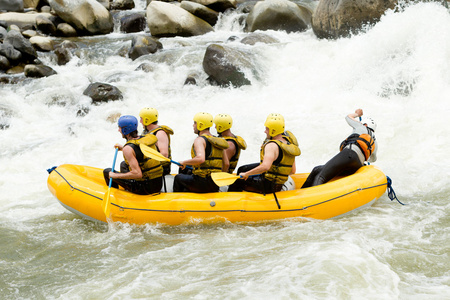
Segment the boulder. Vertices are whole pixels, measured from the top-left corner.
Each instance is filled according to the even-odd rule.
[[[116,87],[109,84],[105,83],[96,82],[89,85],[85,91],[84,90],[83,94],[89,96],[92,100],[94,104],[98,104],[102,102],[106,102],[112,100],[114,101],[123,99],[123,97],[119,89]]]
[[[24,8],[23,0],[0,0],[0,11],[15,12],[23,12]]]
[[[153,72],[154,70],[154,66],[152,64],[148,63],[143,63],[137,67],[136,70],[137,71],[141,70],[147,73]]]
[[[112,32],[114,27],[112,15],[110,13],[102,4],[94,0],[80,0],[76,1],[70,0],[49,0],[49,3],[57,15],[66,22],[74,26],[78,31],[93,35],[98,34],[106,34]]]
[[[45,52],[49,52],[53,50],[54,48],[53,42],[50,38],[41,36],[34,36],[29,39],[30,43],[34,46],[36,50]]]
[[[346,37],[359,31],[365,24],[376,23],[385,12],[386,10],[394,8],[398,1],[396,0],[361,0],[357,1],[349,0],[343,0],[339,1],[331,0],[321,0],[318,5],[312,19],[312,27],[315,34],[318,38],[334,39],[341,37]]]
[[[250,34],[241,40],[241,43],[249,45],[254,45],[257,43],[263,43],[268,44],[279,43],[279,40],[266,34],[262,33],[252,33]]]
[[[61,23],[57,25],[56,31],[56,35],[62,37],[74,37],[78,35],[76,29],[71,26],[70,24],[66,23]]]
[[[8,44],[0,44],[0,55],[4,56],[5,57],[11,62],[17,62],[21,60],[22,56],[21,52],[15,49],[12,45]]]
[[[150,36],[133,36],[131,47],[128,53],[129,59],[130,57],[133,61],[134,60],[141,56],[154,53],[158,50],[163,48],[162,44],[157,40]]]
[[[133,13],[133,14],[125,16],[120,19],[120,31],[126,33],[130,33],[144,31],[146,27],[146,20],[145,15],[144,15],[137,13]]]
[[[26,26],[34,26],[36,23],[36,18],[39,16],[44,16],[50,19],[51,19],[52,15],[49,13],[26,13],[8,12],[10,13],[6,13],[0,14],[0,22],[4,22],[8,24],[9,25],[16,25],[22,28]]]
[[[209,76],[209,80],[218,84],[221,86],[229,86],[231,85],[237,87],[244,85],[249,85],[250,81],[246,77],[242,69],[250,69],[253,67],[249,59],[249,54],[226,46],[216,44],[212,44],[207,47],[203,62],[203,69]]]
[[[187,11],[175,5],[158,1],[153,1],[148,5],[146,13],[148,26],[152,35],[157,37],[190,36],[202,35],[213,30],[212,26],[205,21],[193,15]]]
[[[283,30],[287,32],[298,32],[305,31],[311,23],[311,11],[287,0],[265,0],[257,3],[253,8],[249,14],[246,21],[247,25],[247,31],[253,32],[257,30]]]
[[[184,9],[189,12],[195,16],[200,18],[208,23],[212,26],[216,24],[218,19],[219,13],[201,4],[193,2],[194,1],[182,1],[180,5],[180,7]]]
[[[75,49],[79,47],[74,43],[68,40],[64,41],[60,44],[56,46],[54,52],[56,56],[58,66],[59,65],[64,65],[68,63],[72,57],[72,53],[71,53],[70,49]]]
[[[134,8],[135,8],[135,4],[133,0],[115,0],[111,2],[110,7],[111,10],[130,10]]]
[[[7,31],[4,27],[0,26],[0,42],[3,42],[4,38],[6,37]]]
[[[38,35],[36,31],[34,30],[24,30],[26,31],[22,31],[22,35],[26,38],[28,38],[28,39],[34,36],[37,36]]]
[[[10,67],[11,66],[9,61],[5,56],[1,55],[0,56],[0,69],[1,71],[5,71],[9,69]]]
[[[57,72],[50,67],[49,66],[29,64],[25,66],[24,71],[25,76],[28,77],[37,78],[46,77],[57,74]]]
[[[24,9],[25,8],[32,8],[36,9],[38,6],[40,2],[40,0],[23,0]]]
[[[37,17],[36,18],[36,28],[41,32],[45,34],[51,35],[55,35],[56,31],[56,27],[54,23],[48,18],[45,16],[41,15]]]
[[[19,32],[14,30],[10,30],[7,34],[4,40],[4,44],[9,44],[13,46],[16,50],[20,51],[22,55],[22,59],[26,62],[28,62],[32,61],[37,58],[37,54],[36,51],[28,39],[27,39]]]
[[[224,12],[228,9],[236,9],[237,1],[235,0],[190,0],[193,2],[201,4],[215,11],[220,12]]]

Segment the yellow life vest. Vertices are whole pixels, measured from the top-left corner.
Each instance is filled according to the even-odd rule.
[[[141,169],[142,173],[142,178],[136,179],[137,181],[141,180],[145,180],[157,178],[163,176],[163,169],[160,162],[154,159],[149,158],[144,156],[139,146],[140,144],[144,144],[156,150],[156,146],[157,138],[153,135],[148,134],[138,139],[130,140],[123,146],[131,146],[135,152],[137,160]],[[131,171],[131,167],[125,158],[125,162],[128,166]]]
[[[222,160],[223,150],[229,147],[228,143],[224,139],[208,135],[201,135],[200,137],[204,138],[206,143],[205,154],[205,161],[201,164],[193,167],[193,174],[201,177],[205,177],[209,176],[212,172],[221,172],[222,168],[223,158]],[[193,159],[196,155],[195,150],[193,145],[191,151],[191,156]]]
[[[227,141],[231,141],[235,144],[236,150],[236,152],[234,156],[230,158],[229,162],[230,162],[228,173],[233,173],[237,165],[240,156],[241,150],[245,150],[247,146],[246,142],[245,141],[242,137],[238,136],[231,137],[229,136],[221,136]]]
[[[260,155],[261,163],[264,158],[264,149],[267,144],[271,142],[276,143],[281,150],[279,155],[277,159],[273,163],[269,170],[264,173],[264,178],[271,181],[275,184],[283,184],[287,181],[288,177],[292,170],[292,166],[295,160],[295,157],[300,155],[300,151],[299,147],[293,144],[286,144],[278,140],[268,140],[264,142],[261,148]]]
[[[163,130],[167,135],[169,143],[168,146],[168,158],[171,159],[172,159],[171,153],[170,140],[170,135],[172,135],[174,134],[173,130],[169,127],[165,125],[162,125],[150,131],[148,131],[148,134],[151,134],[156,136],[156,133],[161,130]],[[170,161],[164,161],[160,163],[164,166],[163,167],[169,166],[170,169]],[[160,152],[160,151],[156,145],[156,149]]]
[[[342,151],[343,150],[345,146],[352,144],[356,144],[360,149],[364,155],[366,161],[368,160],[370,156],[375,150],[375,141],[373,137],[371,135],[367,134],[361,134],[361,135],[354,133],[356,134],[351,134],[348,138],[341,143],[340,147],[340,151]]]

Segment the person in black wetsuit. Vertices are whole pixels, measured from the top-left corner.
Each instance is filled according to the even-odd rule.
[[[358,108],[355,112],[346,116],[346,121],[353,129],[352,134],[345,140],[341,143],[340,152],[336,155],[324,165],[318,166],[313,169],[302,187],[305,188],[323,184],[327,182],[336,176],[341,175],[348,175],[352,174],[362,167],[366,161],[375,162],[377,158],[376,156],[378,145],[375,136],[376,124],[371,118],[367,118],[361,122],[354,119],[363,115],[363,110]]]

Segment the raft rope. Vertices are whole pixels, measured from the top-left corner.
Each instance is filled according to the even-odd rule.
[[[99,199],[103,201],[103,199],[99,197],[84,191],[75,187],[71,185],[67,179],[60,173],[56,170],[57,166],[54,166],[54,167],[47,169],[47,171],[49,174],[53,171],[54,171],[62,177],[66,183],[70,186],[72,190],[76,190],[93,197]],[[116,205],[112,203],[111,203],[111,205]]]
[[[398,199],[394,190],[392,187],[392,181],[389,176],[385,176],[387,177],[387,190],[389,199],[392,201],[395,199],[396,200],[402,205],[405,205]]]

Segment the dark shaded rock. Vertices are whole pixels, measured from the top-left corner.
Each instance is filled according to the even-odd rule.
[[[30,77],[37,78],[46,77],[57,74],[57,72],[50,67],[49,66],[41,65],[34,65],[28,64],[30,65],[26,65],[24,69],[24,73],[26,77]]]
[[[190,0],[193,2],[201,4],[215,11],[220,12],[224,12],[229,9],[236,9],[236,1],[234,0]]]
[[[56,27],[54,23],[48,18],[42,15],[40,15],[36,17],[36,28],[41,32],[48,35],[55,35],[56,31]]]
[[[67,48],[61,47],[57,47],[54,51],[55,54],[57,59],[57,64],[60,65],[64,65],[68,63],[72,57],[71,53],[70,52]]]
[[[0,11],[15,12],[23,12],[24,9],[23,0],[0,0]]]
[[[121,32],[130,33],[144,31],[147,25],[146,23],[146,19],[144,15],[135,13],[131,15],[125,16],[120,19],[120,25],[121,23],[120,30]]]
[[[197,83],[195,76],[189,75],[186,79],[184,83],[184,85],[196,85]]]
[[[0,55],[0,70],[6,71],[7,70],[10,68],[10,64],[9,60],[5,57],[6,56]]]
[[[133,0],[114,0],[110,5],[110,9],[113,10],[129,10],[134,8],[135,6],[135,4]]]
[[[154,70],[154,69],[153,65],[152,65],[148,63],[143,63],[137,67],[136,70],[143,70],[145,72],[150,73],[148,72],[153,72]]]
[[[96,82],[89,85],[85,91],[84,90],[83,94],[89,96],[92,100],[94,104],[98,104],[102,102],[106,102],[111,100],[113,101],[118,100],[122,100],[123,98],[122,94],[118,88],[109,84],[105,83]]]
[[[180,5],[180,7],[186,10],[192,14],[204,20],[212,26],[216,24],[218,19],[219,13],[201,4],[190,1],[182,1]]]
[[[212,44],[207,47],[203,62],[203,68],[209,76],[209,79],[214,81],[221,86],[227,86],[231,85],[237,87],[244,85],[249,85],[250,81],[246,77],[243,71],[240,71],[244,68],[253,68],[248,58],[248,54],[235,49],[216,44]]]
[[[150,36],[135,36],[134,38],[133,36],[131,47],[128,53],[129,59],[130,57],[133,61],[134,60],[141,56],[154,53],[158,50],[163,48],[162,44],[157,40]]]

